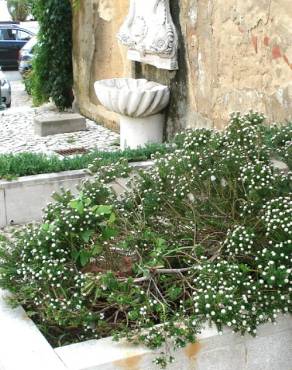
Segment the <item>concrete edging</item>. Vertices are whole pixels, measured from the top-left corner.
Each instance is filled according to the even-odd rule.
[[[125,342],[117,343],[108,338],[83,342],[53,349],[39,331],[36,326],[27,316],[23,308],[12,309],[4,299],[9,295],[0,289],[0,370],[7,370],[112,370],[154,370],[158,368],[153,364],[153,360],[157,354],[141,346],[134,346]],[[254,338],[247,336],[243,337],[232,333],[230,329],[225,329],[223,335],[219,335],[216,329],[205,327],[197,338],[197,343],[191,344],[175,353],[175,362],[166,369],[171,370],[267,370],[290,370],[292,359],[291,345],[292,341],[292,321],[290,316],[281,316],[276,326],[269,324],[262,325],[258,330],[258,336]]]
[[[7,370],[69,370],[59,357],[40,332],[36,326],[27,316],[22,307],[13,309],[6,303],[6,298],[10,297],[8,293],[0,289],[0,370]]]
[[[292,318],[282,316],[276,326],[272,324],[265,324],[260,327],[256,338],[247,335],[243,337],[238,334],[233,334],[231,330],[226,328],[221,336],[217,330],[206,326],[197,337],[197,342],[173,353],[175,359],[173,363],[167,367],[167,370],[280,370],[291,370],[292,352],[290,348],[292,341]],[[160,351],[154,352],[142,346],[133,346],[126,342],[117,343],[108,338],[98,340],[94,340],[58,348],[54,350],[70,370],[160,370],[152,363]]]
[[[69,171],[57,173],[45,174],[21,177],[19,179],[11,181],[0,181],[0,227],[16,224],[23,224],[41,220],[43,208],[52,200],[51,196],[53,192],[58,191],[62,188],[69,189],[76,192],[77,185],[81,183],[81,181],[89,177],[89,174],[84,170],[79,170],[75,171]]]
[[[45,208],[48,203],[52,201],[51,193],[58,191],[62,188],[68,189],[76,193],[78,185],[84,180],[91,177],[88,171],[84,169],[82,170],[76,170],[57,173],[44,174],[21,177],[19,179],[11,181],[0,181],[0,228],[10,225],[17,224],[23,224],[41,220],[43,208]],[[152,160],[151,161],[137,162],[130,163],[130,166],[139,169],[147,168],[153,164]],[[118,181],[112,184],[113,189],[119,193],[125,190],[123,181]]]

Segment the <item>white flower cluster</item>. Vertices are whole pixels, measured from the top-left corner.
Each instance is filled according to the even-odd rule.
[[[264,163],[258,160],[253,163],[249,163],[244,166],[240,169],[240,175],[238,180],[243,182],[244,185],[248,191],[268,189],[270,190],[274,189],[272,184],[277,180],[278,175],[274,174],[273,168],[271,166]]]
[[[88,166],[89,172],[94,173],[96,178],[102,183],[108,183],[117,177],[127,177],[131,171],[131,168],[129,167],[127,159],[123,158],[119,159],[114,163],[104,164],[103,165],[104,161],[102,158],[98,158],[93,161],[93,163]]]
[[[292,123],[290,123],[283,127],[274,126],[274,130],[277,132],[272,136],[271,142],[272,140],[273,146],[278,149],[276,149],[276,153],[283,157],[283,159],[289,160],[290,159],[291,161],[292,145]]]
[[[226,253],[230,256],[237,256],[237,257],[246,255],[250,255],[254,246],[254,242],[255,234],[254,232],[249,230],[246,226],[236,225],[233,230],[228,232],[227,237],[224,243],[224,248],[226,249]]]
[[[267,236],[272,234],[274,235],[278,233],[282,233],[288,237],[288,238],[292,236],[292,197],[287,196],[285,197],[278,197],[267,202],[263,207],[264,212],[261,218],[264,223],[265,223],[267,232]]]

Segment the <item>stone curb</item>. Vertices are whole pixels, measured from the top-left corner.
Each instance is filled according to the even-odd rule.
[[[68,189],[75,193],[77,192],[77,187],[84,180],[91,177],[88,171],[84,169],[83,170],[65,171],[65,172],[45,174],[21,177],[19,179],[11,181],[0,181],[0,228],[3,227],[16,224],[23,224],[41,220],[43,209],[48,203],[52,201],[51,193],[60,191],[61,188]],[[111,184],[114,190],[118,195],[126,190],[126,181],[122,179]],[[136,162],[130,163],[130,166],[139,169],[144,169],[152,165],[153,161],[146,161],[142,162]]]
[[[7,304],[6,299],[10,294],[0,289],[0,370],[129,370],[135,369],[144,370],[156,370],[153,360],[157,354],[141,346],[134,346],[125,342],[115,343],[110,337],[98,340],[92,340],[53,349],[46,340],[33,322],[28,317],[22,307],[14,309]],[[249,336],[242,337],[237,334],[232,334],[230,329],[225,329],[223,335],[219,335],[216,329],[205,327],[197,337],[197,342],[175,352],[175,361],[167,370],[235,370],[290,370],[292,359],[291,343],[292,339],[292,321],[290,316],[280,316],[276,326],[269,324],[262,325],[259,329],[257,338]]]

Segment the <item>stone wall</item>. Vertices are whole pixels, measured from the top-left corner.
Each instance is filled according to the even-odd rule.
[[[251,108],[265,113],[271,121],[281,121],[292,118],[292,11],[291,0],[171,0],[171,11],[180,36],[179,63],[179,71],[158,70],[154,67],[130,62],[126,58],[126,50],[117,43],[115,35],[128,10],[128,0],[83,0],[80,10],[74,15],[74,59],[75,87],[81,111],[90,117],[98,119],[108,125],[114,125],[118,117],[107,112],[99,105],[94,95],[93,84],[96,79],[123,76],[143,77],[167,84],[171,87],[172,97],[167,114],[167,133],[170,137],[176,132],[186,127],[210,127],[223,128],[231,111],[245,111]]]
[[[128,0],[82,0],[78,9],[74,11],[73,24],[73,46],[74,89],[80,111],[86,116],[92,119],[96,119],[100,121],[110,128],[118,129],[118,119],[117,115],[107,111],[100,105],[95,95],[93,85],[96,80],[116,77],[131,76],[132,63],[127,60],[126,54],[126,50],[118,45],[116,38],[116,34],[128,11]]]

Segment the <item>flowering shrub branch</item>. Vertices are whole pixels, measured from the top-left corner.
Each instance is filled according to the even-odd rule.
[[[267,322],[274,322],[279,314],[291,312],[291,257],[292,219],[291,172],[277,170],[269,160],[275,156],[292,168],[287,154],[290,150],[292,138],[292,126],[266,128],[263,124],[264,116],[251,111],[248,115],[233,114],[226,132],[219,133],[204,129],[186,132],[177,136],[173,153],[157,154],[153,168],[133,177],[130,190],[120,200],[113,194],[107,184],[116,176],[127,176],[130,171],[125,161],[100,168],[96,162],[91,168],[97,171],[95,182],[85,182],[77,198],[67,191],[55,196],[57,202],[48,206],[42,226],[21,231],[10,249],[4,242],[1,249],[0,285],[14,293],[14,302],[23,304],[51,342],[58,345],[111,335],[116,339],[125,338],[134,343],[142,343],[151,348],[165,347],[164,353],[154,361],[163,368],[174,359],[170,348],[179,348],[194,340],[203,322],[214,323],[221,332],[226,325],[238,333],[255,335],[258,325]]]

